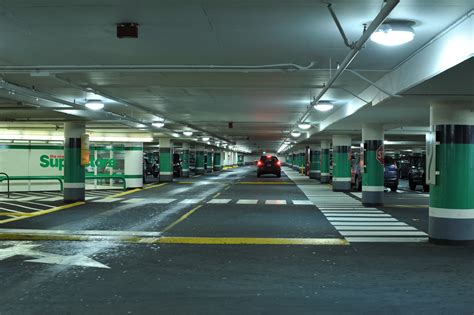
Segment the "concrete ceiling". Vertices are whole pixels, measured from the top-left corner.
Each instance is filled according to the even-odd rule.
[[[34,122],[49,125],[71,120],[86,120],[90,129],[110,125],[110,129],[135,130],[155,121],[158,115],[167,119],[167,129],[155,130],[160,135],[194,128],[198,135],[216,135],[254,150],[276,150],[309,106],[310,100],[320,92],[350,49],[345,46],[324,1],[277,1],[271,0],[249,1],[138,1],[97,0],[91,1],[48,0],[42,1],[0,0],[0,39],[0,72],[5,82],[20,87],[0,89],[0,119],[7,125],[25,128]],[[374,106],[367,105],[347,116],[332,122],[326,129],[304,141],[312,141],[335,132],[351,131],[359,135],[361,122],[374,121],[386,123],[387,129],[428,125],[428,104],[448,98],[473,101],[474,74],[472,53],[462,60],[432,77],[425,77],[414,86],[397,93],[400,97],[389,97]],[[415,40],[400,47],[383,47],[369,41],[349,67],[372,81],[379,81],[401,67],[408,58],[416,54],[465,15],[472,25],[473,0],[405,0],[398,4],[388,18],[414,21]],[[352,1],[334,0],[332,5],[350,41],[356,41],[361,35],[364,23],[370,23],[381,9],[382,1],[368,0]],[[322,98],[334,101],[335,109],[327,113],[312,111],[308,121],[315,125],[327,120],[371,86],[353,74],[346,71]],[[35,96],[37,92],[82,106],[90,96],[86,89],[92,89],[111,98],[104,98],[107,111],[121,116],[108,115],[82,110],[59,112],[62,103]],[[140,23],[138,39],[117,39],[114,26],[122,21]],[[116,121],[118,116],[132,121],[125,125]],[[228,122],[234,122],[233,129],[228,128]],[[22,94],[20,88],[29,89]]]

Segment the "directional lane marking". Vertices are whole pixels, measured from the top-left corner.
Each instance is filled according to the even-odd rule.
[[[257,204],[258,202],[258,200],[254,199],[241,199],[237,201],[237,204]]]
[[[232,199],[212,199],[206,203],[210,204],[225,204],[229,203]]]
[[[286,200],[266,200],[265,203],[267,205],[285,205],[287,204]]]

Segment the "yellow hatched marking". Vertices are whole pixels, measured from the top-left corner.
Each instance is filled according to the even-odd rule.
[[[28,218],[35,217],[47,214],[58,211],[67,209],[81,205],[85,204],[85,202],[80,201],[82,202],[77,202],[70,204],[65,205],[56,207],[46,210],[42,210],[30,213],[28,213],[28,216],[24,216],[20,217],[7,219],[3,220],[0,221],[0,224],[22,220]]]

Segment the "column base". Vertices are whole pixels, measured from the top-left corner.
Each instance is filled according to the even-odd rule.
[[[370,191],[362,191],[362,203],[363,205],[368,207],[383,206],[384,195],[383,191],[374,191],[376,192]]]
[[[220,166],[214,166],[214,171],[221,171],[222,169],[222,167]]]
[[[204,174],[205,172],[205,170],[203,169],[195,169],[195,174],[200,175]]]
[[[318,179],[318,173],[320,178],[320,173],[312,172],[310,172],[309,177],[311,179]]]
[[[162,182],[171,182],[173,181],[173,177],[172,173],[171,175],[161,175],[160,173],[159,177],[159,181]]]
[[[182,175],[180,176],[185,177],[189,177],[190,175],[188,174],[190,174],[189,170],[182,170]]]
[[[351,182],[341,181],[333,181],[332,185],[333,187],[332,191],[333,190],[335,192],[341,192],[350,191],[351,189]]]
[[[321,184],[329,183],[330,181],[330,176],[328,175],[321,175],[320,180]]]
[[[474,243],[474,219],[443,218],[439,217],[433,217],[429,216],[429,233],[430,242],[440,244],[453,245],[460,244],[458,245]]]
[[[72,202],[85,201],[85,188],[64,188],[64,202],[68,202],[68,203]]]

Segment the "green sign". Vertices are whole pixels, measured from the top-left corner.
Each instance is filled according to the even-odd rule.
[[[42,155],[40,158],[40,166],[43,168],[58,168],[60,171],[64,169],[64,155],[56,155],[50,154],[52,155]],[[115,159],[101,158],[96,160],[91,158],[89,166],[92,167],[97,167],[101,168],[110,167],[114,168],[117,164]]]

